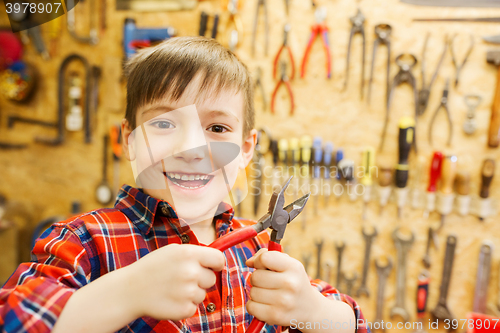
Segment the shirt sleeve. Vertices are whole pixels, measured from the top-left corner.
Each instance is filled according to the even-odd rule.
[[[76,290],[88,283],[86,276],[90,276],[90,263],[80,239],[70,230],[60,223],[51,226],[41,235],[32,251],[32,261],[28,263],[22,263],[16,270],[0,290],[0,332],[50,332],[67,301]]]

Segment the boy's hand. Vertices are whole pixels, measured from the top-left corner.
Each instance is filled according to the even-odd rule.
[[[170,244],[154,251],[132,264],[124,268],[128,270],[128,274],[126,290],[130,293],[130,303],[131,309],[136,317],[149,316],[159,320],[179,320],[191,317],[195,313],[199,303],[204,301],[206,294],[206,290],[216,284],[216,276],[214,272],[222,270],[225,261],[222,252],[212,248],[186,244]]]
[[[311,286],[308,276],[301,262],[283,253],[276,251],[269,251],[265,247],[256,253],[252,258],[248,259],[246,263],[248,267],[252,267],[256,269],[251,276],[251,281],[252,287],[250,293],[251,300],[247,302],[246,307],[248,312],[260,320],[272,325],[290,326],[290,322],[293,320],[300,322],[313,318],[311,312],[316,308],[316,304],[320,305],[326,299],[315,288]]]

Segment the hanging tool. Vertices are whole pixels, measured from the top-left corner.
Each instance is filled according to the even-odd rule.
[[[348,273],[342,273],[343,280],[346,282],[344,282],[345,286],[345,294],[348,295],[352,295],[352,289],[358,277],[356,272],[352,272]]]
[[[346,90],[348,85],[349,72],[352,41],[355,34],[360,34],[362,38],[362,55],[361,72],[361,76],[360,91],[361,99],[363,99],[364,91],[365,67],[365,53],[366,46],[364,25],[365,21],[365,17],[362,13],[358,7],[357,14],[350,18],[351,24],[351,28],[348,46],[346,62],[346,69],[344,85],[344,90]]]
[[[103,150],[102,179],[100,183],[97,187],[95,191],[95,195],[97,202],[103,205],[109,205],[113,199],[113,192],[111,187],[107,179],[108,179],[107,175],[108,157],[109,135],[105,134],[103,142]]]
[[[113,156],[113,185],[115,197],[118,193],[120,188],[120,160],[122,153],[121,129],[119,124],[116,124],[110,127],[110,138]]]
[[[321,266],[321,257],[323,245],[324,242],[323,239],[319,239],[321,240],[315,242],[316,247],[317,251],[317,263],[316,261],[317,266],[316,273],[316,279],[320,279],[322,277]]]
[[[276,85],[272,95],[271,106],[271,111],[274,115],[275,111],[275,102],[277,94],[278,91],[281,85],[284,85],[288,93],[290,100],[290,115],[293,115],[295,106],[293,92],[291,88],[290,82],[286,73],[286,62],[282,61],[281,62],[281,75],[280,79]]]
[[[67,9],[69,8],[66,14],[67,18],[67,25],[68,31],[73,38],[79,42],[88,44],[95,45],[99,42],[97,17],[95,7],[95,2],[98,0],[89,0],[90,7],[89,10],[90,15],[89,16],[90,21],[89,36],[83,36],[79,35],[76,31],[75,14],[76,9],[75,6],[75,1],[78,3],[76,0],[66,0]]]
[[[484,36],[482,37],[483,41],[487,42],[488,43],[496,44],[500,44],[500,35],[494,35],[492,36]]]
[[[291,29],[290,24],[285,24],[284,28],[283,41],[283,42],[279,50],[274,59],[273,68],[273,76],[276,80],[277,74],[278,61],[280,60],[283,50],[287,49],[286,50],[288,54],[290,62],[291,68],[290,80],[293,80],[295,75],[295,64],[293,54],[290,47],[288,43],[288,36],[290,29]]]
[[[336,175],[337,182],[334,186],[334,190],[333,192],[338,200],[339,200],[343,192],[343,188],[341,184],[340,183],[342,176],[342,172],[339,165],[340,162],[343,158],[343,151],[341,148],[337,149],[335,157]],[[334,191],[338,184],[339,188],[340,186],[341,191]]]
[[[254,22],[253,28],[252,39],[252,56],[255,57],[256,43],[257,25],[258,27],[259,13],[262,6],[264,18],[265,34],[265,49],[264,53],[266,57],[268,55],[269,37],[268,11],[267,8],[267,0],[257,0],[257,5]]]
[[[351,201],[355,201],[357,196],[354,189],[355,187],[354,163],[354,161],[349,159],[348,159],[343,159],[339,162],[338,166],[341,172],[342,176],[342,177],[345,181],[348,197],[349,197]]]
[[[175,36],[176,32],[173,27],[161,28],[137,28],[135,19],[131,18],[126,18],[124,22],[123,40],[123,44],[124,52],[125,59],[129,59],[136,53],[137,49],[135,45],[149,45],[153,42],[161,41]]]
[[[68,100],[69,108],[68,112],[65,117],[66,121],[66,129],[69,131],[80,131],[83,125],[83,121],[81,100],[82,96],[82,81],[76,72],[70,73],[68,96]]]
[[[332,183],[330,174],[331,170],[332,159],[333,149],[333,142],[327,141],[324,148],[323,153],[324,178],[325,187],[322,186],[322,190],[324,187],[323,198],[324,202],[324,206],[326,209],[332,190]]]
[[[385,332],[383,317],[385,293],[385,288],[388,276],[391,272],[393,266],[392,261],[390,257],[384,256],[375,260],[375,263],[378,280],[377,287],[376,310],[375,318],[372,322],[372,325],[380,327],[383,332]]]
[[[292,172],[294,176],[294,181],[293,185],[294,189],[294,197],[296,198],[298,197],[300,184],[299,185],[300,175],[300,142],[298,138],[291,138],[289,141],[290,157],[288,162],[292,168]]]
[[[409,176],[409,153],[415,137],[415,122],[413,118],[409,117],[402,117],[399,122],[399,158],[398,163],[395,169],[395,180],[397,200],[398,218],[402,219],[402,210],[405,205],[408,191],[407,184]]]
[[[312,146],[312,138],[307,135],[303,135],[300,140],[300,153],[301,159],[300,174],[302,182],[301,187],[305,189],[306,192],[309,192],[309,187],[310,167],[309,165],[311,160]],[[303,218],[302,229],[305,229],[305,224],[307,219],[304,213]]]
[[[453,133],[453,125],[450,112],[448,107],[449,83],[449,78],[446,82],[445,87],[443,91],[441,101],[432,118],[429,125],[429,130],[428,134],[429,144],[431,145],[433,144],[432,139],[432,132],[435,120],[438,114],[440,109],[443,108],[446,114],[448,122],[449,130],[448,134],[447,145],[450,146],[452,141]]]
[[[488,146],[492,148],[498,147],[500,142],[500,51],[493,50],[495,51],[487,51],[487,62],[496,66],[497,68],[497,79],[495,91],[493,101],[491,113],[490,123],[488,133]]]
[[[253,212],[255,216],[258,214],[259,205],[260,205],[261,194],[263,190],[263,180],[264,176],[265,160],[264,155],[269,151],[270,139],[271,139],[269,131],[265,128],[261,128],[258,132],[257,137],[257,141],[253,158],[254,167],[251,169],[255,170],[254,181],[252,188],[253,188],[253,195],[254,199],[253,206]]]
[[[391,102],[393,97],[395,88],[403,83],[407,83],[411,85],[413,90],[414,96],[415,110],[414,133],[416,132],[416,114],[417,98],[416,79],[410,70],[416,65],[417,61],[415,56],[411,54],[400,54],[396,59],[396,63],[400,69],[392,81],[392,85],[388,96],[386,110],[386,115],[380,144],[379,151],[382,151],[384,145],[389,119]],[[415,153],[417,151],[416,140],[413,140],[413,145],[415,149]]]
[[[210,15],[204,11],[202,11],[200,15],[200,19],[199,36],[205,36],[206,34],[207,29],[208,21],[211,15]],[[211,38],[215,39],[217,35],[218,30],[219,16],[218,14],[215,14],[213,19],[211,35]]]
[[[404,322],[407,322],[409,318],[409,314],[406,308],[406,303],[405,301],[407,276],[406,272],[408,253],[414,241],[415,237],[414,232],[411,232],[409,237],[406,235],[402,237],[398,227],[392,232],[392,237],[394,241],[397,252],[396,282],[396,300],[395,305],[391,309],[390,314],[391,320],[396,316],[400,316]]]
[[[392,33],[392,26],[388,24],[379,24],[374,27],[376,38],[373,44],[372,60],[371,64],[370,77],[368,87],[368,95],[367,100],[370,105],[372,87],[374,75],[374,71],[376,55],[376,52],[379,45],[385,45],[387,49],[386,79],[386,104],[388,99],[389,89],[390,72],[391,56],[391,42],[390,38]]]
[[[370,256],[372,252],[372,244],[374,240],[378,234],[377,230],[374,226],[370,226],[367,228],[362,228],[362,234],[364,239],[365,245],[365,250],[363,262],[363,269],[362,273],[361,284],[356,293],[356,296],[359,297],[362,295],[369,297],[370,293],[367,284],[368,273],[369,273]]]
[[[492,159],[485,159],[481,171],[481,184],[479,196],[480,197],[479,204],[480,208],[479,209],[479,220],[482,221],[491,214],[491,203],[489,197],[490,191],[490,187],[495,171],[495,161]]]
[[[471,135],[475,133],[477,126],[475,119],[475,111],[477,107],[478,107],[482,100],[482,96],[469,94],[464,97],[464,101],[468,109],[466,116],[467,117],[463,124],[463,130],[467,135]]]
[[[272,154],[273,166],[272,177],[271,182],[272,188],[279,185],[281,181],[280,178],[281,173],[279,170],[280,159],[280,155],[278,143],[278,140],[274,139],[270,139],[270,146],[269,148]]]
[[[438,199],[438,204],[437,209],[441,216],[440,226],[438,230],[442,228],[444,224],[446,216],[452,211],[453,207],[454,194],[453,193],[453,186],[456,175],[457,169],[457,157],[454,155],[449,155],[444,158],[442,163],[441,174],[441,178],[440,182],[441,184],[440,191]]]
[[[428,33],[425,40],[422,53],[421,68],[421,73],[422,83],[421,88],[418,92],[417,115],[420,116],[425,112],[428,105],[428,103],[432,86],[437,76],[446,54],[448,47],[448,36],[445,37],[444,47],[442,53],[435,70],[428,84],[426,86],[425,73],[426,67],[426,63],[425,56],[429,39],[430,37],[430,33]]]
[[[455,55],[454,49],[453,47],[454,41],[457,36],[457,34],[456,34],[449,40],[452,60],[454,66],[456,71],[455,80],[455,87],[457,87],[459,82],[459,78],[461,71],[465,65],[469,57],[473,50],[474,46],[474,37],[472,34],[470,37],[470,45],[467,51],[465,56],[462,61],[461,64],[459,64]]]
[[[328,28],[324,22],[326,18],[326,7],[320,7],[316,9],[315,14],[316,23],[311,28],[311,35],[309,40],[302,60],[301,69],[301,78],[304,78],[305,74],[306,65],[313,43],[318,35],[321,35],[326,56],[326,60],[327,78],[331,78],[331,58],[328,33]]]
[[[228,15],[229,15],[226,23],[225,32],[227,35],[229,32],[229,38],[226,36],[228,39],[227,46],[233,53],[239,44],[243,36],[244,30],[242,20],[240,15],[238,11],[238,0],[229,0],[227,7]]]
[[[411,205],[412,209],[421,209],[421,192],[420,185],[425,163],[426,163],[425,157],[421,155],[417,157],[415,165],[415,171],[414,176],[412,180],[411,193],[410,198],[411,196]]]
[[[318,209],[318,203],[320,194],[321,184],[320,180],[321,178],[321,165],[323,158],[322,141],[320,137],[314,137],[313,141],[312,150],[312,178],[313,186],[316,190],[313,192],[314,204],[314,215],[317,215]]]
[[[285,191],[291,179],[288,180],[280,191],[275,190],[272,195],[270,202],[268,211],[264,216],[260,218],[256,224],[236,230],[221,237],[208,246],[218,249],[223,252],[229,248],[235,245],[255,237],[259,233],[269,228],[272,230],[268,247],[269,251],[278,251],[282,252],[282,247],[280,243],[284,235],[287,225],[298,215],[302,212],[308,199],[310,194],[307,194],[285,207]],[[246,333],[259,333],[266,323],[254,318],[247,329]]]
[[[428,230],[427,242],[425,255],[422,259],[423,263],[426,268],[430,268],[431,264],[430,249],[432,244],[434,243],[434,246],[437,251],[438,247],[436,231],[431,227],[429,227]]]
[[[441,285],[440,288],[440,295],[438,301],[438,303],[432,312],[433,317],[437,319],[442,321],[447,320],[451,321],[454,320],[456,321],[455,316],[451,312],[447,304],[447,299],[451,278],[457,240],[457,237],[453,235],[448,235],[447,240],[443,268]]]
[[[487,306],[488,288],[490,277],[492,254],[494,247],[493,243],[490,241],[484,241],[481,246],[480,251],[477,270],[475,287],[474,294],[473,306],[472,311],[475,313],[481,313],[486,314]]]
[[[343,253],[345,249],[346,245],[344,241],[340,240],[335,242],[335,246],[337,257],[337,262],[336,281],[336,285],[337,289],[340,288],[341,281],[342,277],[341,270]]]
[[[380,204],[379,214],[381,217],[384,208],[387,204],[391,193],[393,181],[393,169],[385,167],[380,167],[380,173],[378,177],[379,181],[379,206]]]
[[[427,188],[427,193],[426,208],[424,212],[424,218],[428,218],[430,213],[435,210],[436,194],[437,187],[436,186],[441,176],[442,164],[443,158],[443,154],[438,151],[434,152],[430,167],[429,178],[429,184]]]
[[[278,153],[280,165],[282,169],[282,170],[281,174],[282,178],[286,179],[289,177],[288,166],[290,162],[290,158],[288,154],[288,140],[284,139],[280,139],[278,142]]]
[[[429,272],[426,270],[422,270],[418,277],[417,296],[416,294],[417,306],[417,315],[418,321],[417,328],[412,332],[417,333],[425,333],[428,331],[424,328],[425,326],[426,309],[429,290]]]
[[[462,170],[457,173],[456,179],[457,201],[458,207],[458,211],[461,216],[465,216],[469,213],[469,209],[471,200],[470,193],[470,182],[471,178],[470,173]]]
[[[258,88],[259,89],[261,94],[262,100],[263,111],[265,112],[267,109],[268,105],[267,96],[264,89],[262,81],[262,68],[258,66],[256,76],[254,84],[254,90],[255,92]]]
[[[366,220],[366,216],[367,208],[369,202],[371,198],[371,191],[373,183],[372,176],[373,178],[373,172],[375,160],[375,149],[372,147],[367,147],[363,152],[362,159],[363,175],[360,182],[364,187],[363,202],[364,202],[363,206],[362,217],[363,220]]]

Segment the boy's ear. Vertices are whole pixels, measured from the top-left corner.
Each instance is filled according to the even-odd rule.
[[[244,140],[241,148],[242,154],[242,165],[240,165],[240,168],[243,169],[248,165],[252,158],[256,144],[257,138],[257,131],[256,129],[252,129]]]
[[[132,150],[129,144],[129,140],[133,140],[132,130],[129,123],[126,119],[123,119],[121,124],[122,144],[122,150],[125,155],[125,156],[129,161],[133,161],[135,158],[135,153],[133,148]]]

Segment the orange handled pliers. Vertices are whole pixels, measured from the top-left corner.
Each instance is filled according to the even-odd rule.
[[[290,30],[290,24],[286,24],[284,27],[284,32],[283,43],[275,57],[273,67],[273,77],[276,78],[277,76],[277,69],[279,60],[284,49],[286,49],[290,60],[291,68],[290,80],[293,80],[295,75],[295,64],[293,55],[290,47],[288,44],[288,34]]]
[[[322,40],[326,55],[327,77],[331,79],[331,58],[328,34],[328,28],[324,22],[326,18],[326,7],[319,7],[315,12],[316,24],[311,27],[311,35],[309,40],[307,46],[304,56],[302,60],[301,71],[301,78],[303,78],[305,74],[305,69],[306,65],[312,45],[318,35],[321,34]]]
[[[290,82],[286,73],[286,63],[285,61],[281,61],[281,76],[273,92],[271,102],[271,113],[275,114],[275,102],[277,94],[278,91],[281,85],[285,86],[288,92],[290,99],[290,115],[293,115],[295,106],[294,101],[293,91],[292,91]]]
[[[285,207],[285,192],[292,178],[291,176],[280,191],[274,190],[269,205],[268,212],[262,217],[254,225],[239,229],[223,236],[212,243],[210,247],[223,251],[235,245],[255,237],[259,233],[269,228],[272,230],[268,247],[268,251],[283,251],[280,243],[283,237],[287,226],[294,218],[300,214],[308,200],[310,193],[307,194]],[[266,323],[254,318],[247,329],[245,333],[259,333]]]

